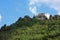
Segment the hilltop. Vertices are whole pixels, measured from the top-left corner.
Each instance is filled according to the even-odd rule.
[[[31,18],[28,16],[24,16],[24,18],[21,18],[21,17],[14,23],[9,26],[6,26],[6,24],[1,27],[0,32],[0,40],[60,40],[60,16],[59,15],[55,15],[55,16],[50,15],[50,18],[48,20],[45,15],[40,15],[38,16],[33,16],[33,18]]]

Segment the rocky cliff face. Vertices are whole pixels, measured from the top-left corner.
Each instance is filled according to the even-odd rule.
[[[35,17],[36,19],[41,20],[46,20],[48,18],[42,13],[40,14],[39,14],[36,16]]]

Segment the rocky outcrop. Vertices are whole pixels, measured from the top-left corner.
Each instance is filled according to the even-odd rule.
[[[26,21],[31,21],[31,18],[29,16],[25,16],[24,19]]]
[[[45,14],[41,13],[42,14],[37,14],[39,15],[35,16],[36,19],[41,20],[47,20],[47,16],[46,18]]]

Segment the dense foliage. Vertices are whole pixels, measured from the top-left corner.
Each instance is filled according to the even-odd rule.
[[[5,25],[1,27],[0,32],[0,40],[60,40],[60,16],[56,15],[58,16],[51,17],[53,16],[50,16],[50,19],[44,20],[39,20],[34,18],[36,17],[31,18],[28,16],[26,16],[23,18],[20,17],[17,21],[9,26],[6,26],[6,23]]]

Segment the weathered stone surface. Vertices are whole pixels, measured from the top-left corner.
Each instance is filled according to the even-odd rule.
[[[39,20],[46,20],[48,18],[42,13],[40,14],[38,14],[35,18]]]

